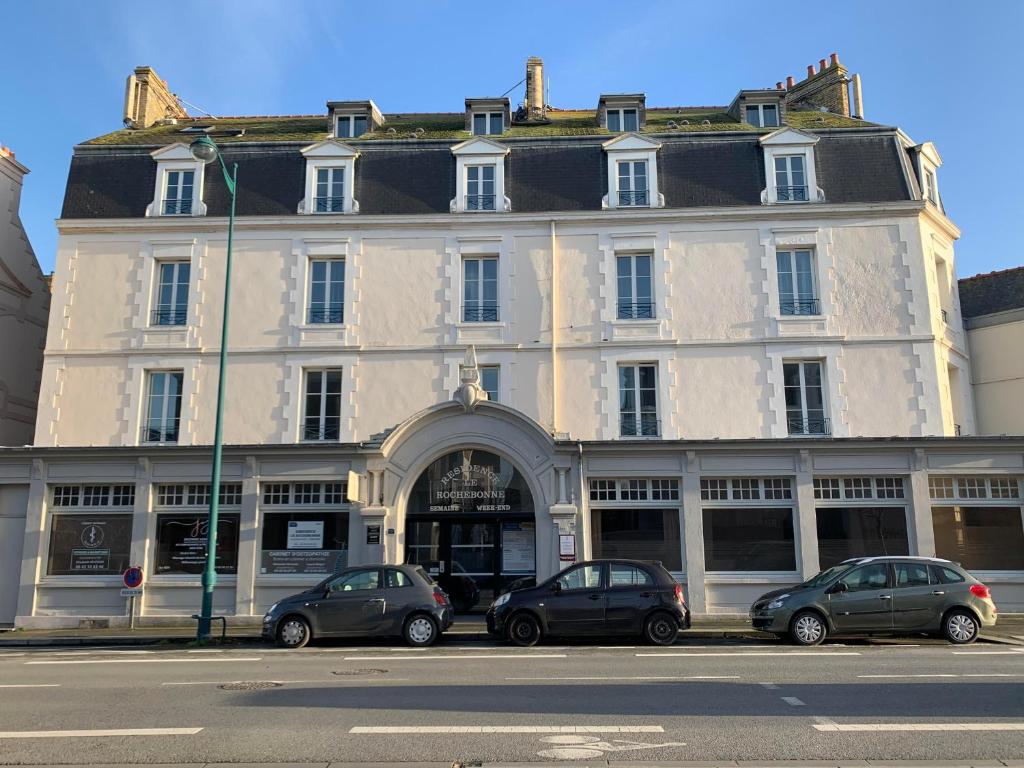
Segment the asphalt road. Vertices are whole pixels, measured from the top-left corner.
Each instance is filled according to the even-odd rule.
[[[549,645],[523,650],[485,643],[447,643],[421,652],[403,647],[338,645],[287,652],[260,646],[228,650],[48,650],[0,651],[0,763],[65,764],[247,762],[556,762],[740,760],[1010,760],[1024,758],[1024,647],[984,644],[961,648],[931,641],[834,643],[810,651],[773,643],[690,641],[665,649],[641,646]]]

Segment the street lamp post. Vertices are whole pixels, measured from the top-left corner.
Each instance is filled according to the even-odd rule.
[[[220,350],[213,458],[211,478],[207,536],[206,563],[202,578],[202,604],[197,627],[197,641],[203,641],[209,638],[211,633],[214,588],[216,583],[216,557],[222,451],[222,431],[231,276],[232,270],[232,246],[236,195],[237,163],[233,164],[230,174],[215,142],[208,136],[203,136],[193,141],[190,147],[191,154],[197,160],[207,164],[219,160],[226,186],[230,194],[230,211],[229,215]]]

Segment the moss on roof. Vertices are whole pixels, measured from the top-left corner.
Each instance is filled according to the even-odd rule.
[[[83,142],[89,145],[121,145],[154,146],[190,141],[198,134],[184,130],[191,127],[213,127],[211,134],[218,143],[259,142],[297,142],[314,143],[329,137],[327,115],[306,116],[270,116],[179,119],[175,125],[161,125],[139,130],[123,129]],[[453,113],[403,114],[387,115],[385,126],[350,141],[361,142],[380,140],[419,139],[462,141],[471,136],[466,130],[464,112]],[[721,107],[648,108],[643,133],[710,131],[767,132],[773,129],[758,128],[735,119]],[[561,110],[553,109],[548,114],[549,122],[527,125],[511,125],[499,138],[611,135],[607,129],[599,127],[595,110]],[[789,110],[784,121],[793,128],[808,129],[870,127],[877,124],[829,113]]]

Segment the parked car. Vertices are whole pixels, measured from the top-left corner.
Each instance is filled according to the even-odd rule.
[[[954,644],[973,643],[982,628],[996,625],[997,611],[989,589],[956,563],[934,558],[885,556],[854,558],[826,570],[800,585],[765,593],[753,603],[749,614],[754,628],[790,638],[799,645],[818,645],[830,634],[941,634]]]
[[[675,641],[679,630],[690,627],[690,615],[683,598],[682,588],[665,568],[657,563],[629,560],[594,560],[575,565],[533,587],[509,592],[498,597],[491,605],[486,615],[488,632],[520,646],[533,646],[545,636],[599,636],[628,635],[643,636],[649,643],[668,645]]]
[[[276,602],[269,609],[263,619],[263,637],[287,648],[301,648],[312,639],[330,637],[352,637],[401,636],[410,646],[423,647],[432,645],[453,621],[453,609],[447,596],[420,566],[399,565],[395,566],[360,566],[347,568],[309,589]]]

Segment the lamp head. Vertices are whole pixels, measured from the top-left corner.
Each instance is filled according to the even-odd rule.
[[[191,143],[190,148],[191,155],[198,161],[208,164],[214,162],[217,158],[219,154],[219,149],[212,139],[208,136],[204,135],[196,139]]]

